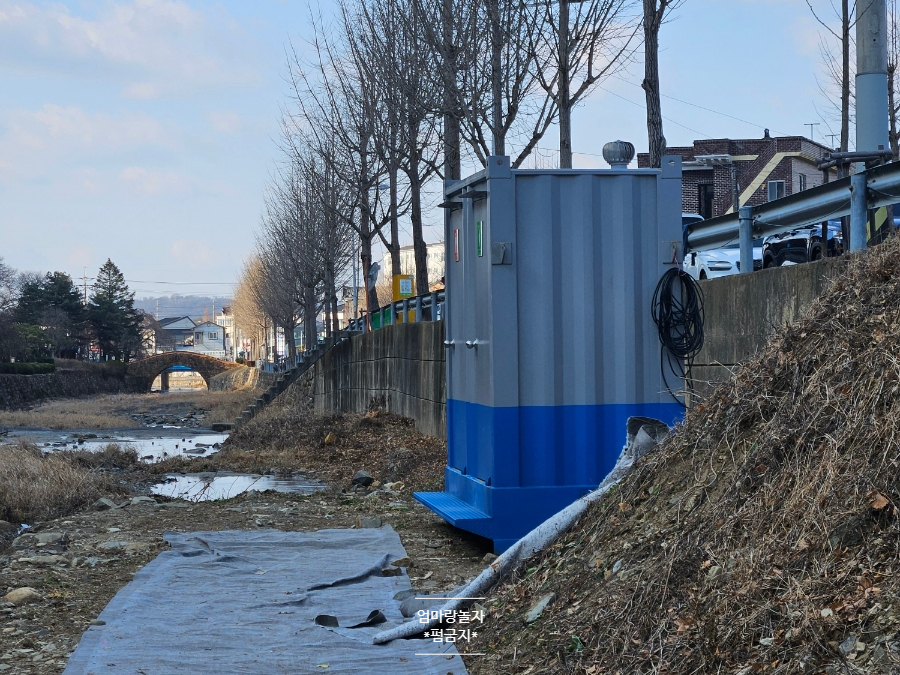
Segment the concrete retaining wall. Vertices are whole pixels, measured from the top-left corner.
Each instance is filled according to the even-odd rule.
[[[768,269],[745,275],[735,275],[701,282],[705,303],[705,346],[695,360],[692,375],[697,396],[702,399],[720,382],[727,378],[735,365],[747,359],[763,346],[777,327],[797,319],[824,291],[831,280],[840,273],[847,262],[846,258],[834,258],[812,263]]]
[[[446,436],[444,331],[442,321],[395,325],[352,337],[326,353],[295,386],[307,386],[316,412],[366,412],[373,403],[393,413],[412,418],[420,432],[442,438]]]
[[[221,373],[210,378],[209,385],[209,391],[229,391],[245,389],[266,389],[272,385],[277,378],[276,374],[262,371],[254,367],[240,366]]]
[[[317,412],[366,412],[374,402],[395,413],[413,418],[421,432],[440,437],[446,436],[445,386],[446,380],[443,322],[425,322],[388,327],[351,338],[324,355],[306,375],[288,391],[297,390],[296,405],[310,401]],[[838,258],[800,265],[763,270],[749,275],[738,275],[701,282],[705,300],[705,346],[695,361],[692,375],[696,398],[701,399],[730,374],[735,366],[749,358],[764,345],[776,328],[801,316],[847,263],[846,259]]]
[[[77,369],[69,370],[58,368],[55,373],[36,375],[24,375],[0,374],[0,409],[16,409],[46,399],[57,398],[80,397],[98,394],[132,392],[142,391],[143,382],[126,376],[124,369],[105,366],[85,364]]]

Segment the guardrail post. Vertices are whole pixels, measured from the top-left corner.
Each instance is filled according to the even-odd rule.
[[[753,262],[752,221],[752,208],[748,206],[744,206],[739,208],[739,235],[740,257],[740,273],[742,274],[754,272]]]
[[[417,295],[415,299],[414,308],[414,319],[416,323],[422,322],[422,299],[421,295]]]
[[[391,303],[389,306],[389,325],[395,325],[396,321],[396,315],[395,304]]]
[[[438,316],[437,312],[438,300],[438,291],[432,291],[430,295],[431,312],[430,321],[436,321]]]
[[[861,170],[851,175],[851,212],[850,235],[850,251],[853,252],[865,249],[867,244],[867,223],[868,217],[866,192],[867,188],[866,173]]]
[[[402,302],[402,323],[408,323],[409,313],[409,299],[405,298]]]

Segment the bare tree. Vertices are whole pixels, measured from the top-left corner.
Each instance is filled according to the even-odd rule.
[[[572,140],[571,117],[573,108],[592,92],[602,80],[617,72],[627,61],[632,49],[633,40],[640,25],[634,10],[637,0],[541,0],[544,30],[536,31],[535,52],[550,54],[549,70],[538,72],[540,85],[547,93],[558,111],[560,140],[559,168],[572,168]]]
[[[900,159],[900,129],[898,129],[898,113],[900,113],[900,101],[898,101],[898,78],[900,74],[898,70],[898,62],[900,62],[900,22],[900,16],[898,16],[897,0],[888,0],[888,23],[887,27],[888,45],[888,86],[889,120],[889,140],[894,161]]]
[[[510,155],[514,167],[520,166],[544,135],[556,117],[557,109],[552,100],[540,86],[538,74],[546,71],[550,60],[549,52],[535,49],[539,41],[536,36],[545,29],[541,2],[523,2],[519,0],[414,0],[420,33],[432,51],[442,93],[435,101],[443,118],[444,178],[457,180],[462,146],[467,146],[472,156],[484,166],[489,155]]]
[[[391,148],[391,154],[379,152],[381,160],[388,168],[391,222],[391,240],[384,243],[392,255],[392,274],[401,274],[398,225],[405,208],[407,194],[416,270],[416,286],[421,293],[428,289],[427,254],[423,234],[422,199],[423,186],[437,169],[438,153],[433,101],[439,99],[440,80],[434,77],[430,50],[420,37],[421,14],[416,11],[415,0],[369,0],[360,5],[358,25],[362,27],[360,34],[366,36],[362,41],[372,61],[372,71],[377,80],[383,83],[388,92],[383,99],[381,110],[385,120],[380,126],[392,133],[388,145],[377,141],[375,146]],[[403,196],[403,212],[397,199],[398,181],[394,166],[404,173],[406,190]]]
[[[259,293],[258,287],[264,283],[261,275],[258,260],[252,256],[243,266],[238,278],[232,305],[236,330],[249,337],[251,344],[251,352],[248,356],[251,360],[263,357],[260,346],[266,342],[269,322],[265,312],[257,300]]]
[[[645,64],[645,76],[641,86],[645,92],[650,162],[651,167],[660,167],[662,158],[666,151],[666,142],[663,132],[660,91],[658,58],[659,46],[659,31],[664,21],[671,11],[680,6],[684,0],[643,0],[643,17]]]
[[[840,24],[836,30],[815,10],[810,0],[805,0],[816,21],[838,42],[840,49],[840,59],[836,58],[831,47],[825,39],[820,40],[820,50],[826,70],[827,85],[820,84],[820,89],[829,99],[831,86],[837,88],[839,101],[838,110],[840,121],[840,150],[846,152],[849,147],[849,141],[851,110],[851,83],[852,79],[851,68],[851,55],[854,50],[855,45],[852,39],[852,28],[855,24],[856,3],[849,0],[840,0],[840,11],[832,2],[831,7]]]
[[[371,194],[380,184],[385,174],[374,147],[374,142],[383,87],[370,76],[371,64],[364,59],[356,58],[346,45],[341,48],[325,37],[333,32],[323,26],[321,19],[312,17],[316,37],[311,45],[315,55],[313,63],[305,63],[292,50],[289,61],[292,97],[297,109],[285,115],[285,119],[289,132],[284,136],[296,145],[295,139],[313,137],[316,148],[333,147],[334,152],[323,154],[335,174],[335,178],[354,190],[354,202],[359,213],[359,221],[354,218],[349,223],[359,236],[363,279],[369,278],[372,262],[372,244],[387,222],[372,205]],[[370,315],[378,306],[377,296],[371,288],[366,295],[367,310]]]

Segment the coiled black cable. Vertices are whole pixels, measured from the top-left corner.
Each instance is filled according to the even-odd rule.
[[[651,311],[653,320],[657,327],[661,345],[660,356],[660,366],[664,384],[669,392],[684,408],[686,403],[674,393],[668,383],[667,370],[680,379],[684,378],[686,372],[690,372],[694,359],[704,344],[704,314],[702,289],[690,275],[679,267],[672,267],[662,276],[654,292]],[[691,389],[691,384],[687,381],[686,385]]]

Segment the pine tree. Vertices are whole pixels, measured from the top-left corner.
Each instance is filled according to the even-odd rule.
[[[34,327],[39,330],[42,356],[55,356],[69,358],[75,358],[86,340],[86,315],[81,296],[69,275],[61,272],[46,273],[44,278],[36,278],[28,281],[22,286],[15,313],[15,319],[20,324]]]
[[[141,315],[134,307],[134,293],[130,291],[121,272],[110,259],[100,268],[95,282],[92,287],[92,294],[88,307],[88,315],[94,337],[100,350],[101,359],[106,360],[112,357],[128,361],[140,344]]]

